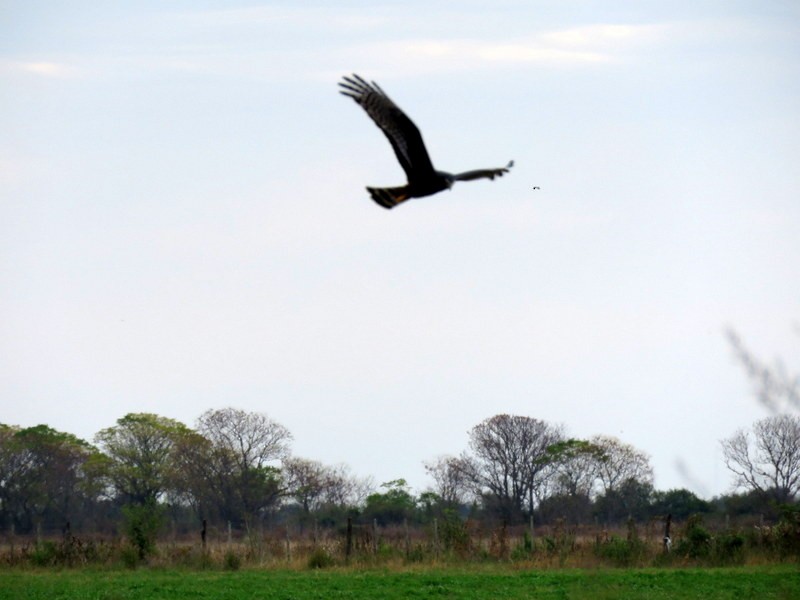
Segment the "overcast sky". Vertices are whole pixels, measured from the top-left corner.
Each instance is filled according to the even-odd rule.
[[[428,483],[421,462],[467,449],[469,428],[498,413],[521,414],[565,425],[572,436],[614,435],[651,455],[658,489],[686,487],[706,497],[731,489],[718,441],[765,415],[723,332],[733,326],[756,355],[798,367],[800,304],[800,8],[795,1],[736,1],[316,2],[0,2],[0,422],[25,426],[43,423],[88,439],[129,412],[152,412],[191,424],[204,410],[229,406],[266,413],[292,431],[296,455],[349,466],[379,482],[404,477],[419,491]],[[508,177],[457,184],[452,190],[386,211],[369,200],[364,185],[400,185],[406,180],[386,140],[355,102],[337,93],[337,80],[353,71],[376,81],[420,127],[436,168],[452,172],[517,163]]]

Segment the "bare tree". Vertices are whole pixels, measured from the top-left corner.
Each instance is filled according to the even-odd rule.
[[[564,438],[562,428],[530,417],[501,414],[485,420],[470,430],[470,446],[475,456],[462,455],[460,465],[477,490],[486,490],[496,498],[503,517],[510,520],[521,516],[527,502],[528,511],[532,511],[539,488],[550,473],[550,466],[547,460],[547,448]]]
[[[363,505],[367,497],[375,491],[375,481],[370,477],[359,477],[350,472],[349,466],[342,464],[326,466],[326,475],[324,488],[320,500],[320,505],[340,507],[357,506]]]
[[[262,468],[271,462],[287,457],[292,436],[288,429],[261,413],[249,412],[232,408],[205,411],[198,419],[197,430],[203,435],[216,447],[229,449],[235,456],[240,468]]]
[[[752,435],[744,430],[739,430],[731,437],[721,442],[725,463],[728,469],[736,475],[736,485],[770,496],[779,502],[792,502],[800,492],[800,417],[787,415],[778,415],[757,421],[753,426]]]
[[[351,474],[346,465],[329,466],[317,461],[295,457],[283,460],[283,480],[287,494],[291,497],[302,507],[305,515],[325,507],[344,508],[361,504],[371,492],[373,487],[370,481],[360,479]]]
[[[433,490],[445,505],[454,506],[462,503],[469,490],[469,483],[467,479],[465,469],[458,458],[450,456],[440,456],[433,460],[423,463],[425,469],[434,481]]]
[[[288,456],[291,433],[283,426],[261,413],[253,413],[231,408],[209,410],[201,415],[197,423],[197,431],[208,440],[211,445],[202,452],[205,457],[204,470],[207,487],[212,491],[221,515],[230,520],[244,519],[245,527],[249,527],[249,522],[278,501],[281,493],[280,472],[274,463]]]
[[[326,472],[325,466],[321,462],[296,457],[292,457],[283,462],[284,485],[286,486],[287,493],[301,505],[304,513],[308,514],[314,509],[325,488]]]
[[[596,435],[589,440],[591,444],[600,449],[602,453],[602,459],[596,464],[596,476],[604,493],[616,491],[627,481],[634,480],[640,483],[653,484],[653,471],[648,454],[637,450],[633,445],[627,444],[612,436]]]

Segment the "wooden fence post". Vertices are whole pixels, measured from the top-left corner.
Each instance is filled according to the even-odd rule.
[[[347,517],[346,539],[345,554],[346,564],[348,564],[351,556],[352,550],[352,517]]]
[[[530,519],[530,536],[532,548],[533,548],[534,540],[535,536],[534,523],[534,519],[533,514],[531,514]]]
[[[373,521],[373,554],[377,557],[378,549],[378,529],[377,518],[374,518]]]
[[[291,563],[291,551],[290,532],[288,524],[285,531],[286,539],[286,557],[287,563]]]
[[[439,544],[438,523],[438,519],[434,517],[433,521],[434,537],[434,552],[437,559],[439,558]]]
[[[408,522],[407,518],[404,518],[404,526],[405,556],[407,560],[410,555],[410,536],[409,531]]]

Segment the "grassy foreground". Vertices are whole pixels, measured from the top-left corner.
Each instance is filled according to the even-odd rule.
[[[621,569],[547,571],[525,571],[500,568],[391,570],[345,570],[303,571],[245,570],[234,572],[142,570],[132,571],[98,571],[88,570],[34,571],[12,570],[0,571],[0,599],[44,599],[141,600],[199,598],[212,598],[221,600],[377,598],[564,599],[667,599],[696,598],[704,600],[729,599],[743,600],[749,598],[790,600],[800,598],[800,570],[795,566],[766,566],[711,569]]]

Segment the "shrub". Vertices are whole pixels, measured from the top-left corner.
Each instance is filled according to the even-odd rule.
[[[468,555],[471,550],[471,538],[467,523],[460,519],[455,511],[449,509],[444,511],[444,515],[439,524],[439,536],[445,550],[453,551],[459,555],[464,556]]]
[[[124,527],[130,543],[137,550],[138,558],[141,562],[156,550],[156,539],[163,522],[163,509],[153,502],[140,505],[131,505],[123,507]]]
[[[794,556],[800,556],[800,505],[781,505],[782,517],[774,529],[775,542],[781,557]]]
[[[235,571],[241,567],[242,559],[240,555],[232,550],[228,550],[225,554],[223,560],[223,565],[226,570]]]
[[[613,536],[608,540],[595,545],[595,555],[599,557],[607,560],[615,566],[624,567],[632,566],[640,562],[645,553],[646,547],[644,542],[637,538],[632,538],[624,539]]]
[[[687,521],[685,534],[678,544],[676,549],[676,553],[693,558],[705,558],[709,556],[711,548],[711,534],[702,525],[702,517],[697,514],[691,516]]]
[[[122,562],[125,567],[130,569],[134,569],[138,566],[140,562],[139,553],[137,549],[129,545],[122,548],[120,552],[120,558]]]
[[[533,541],[528,531],[523,532],[523,539],[522,544],[516,546],[511,554],[511,560],[522,560],[530,558],[534,552],[534,546]]]
[[[307,562],[308,569],[322,569],[330,567],[336,563],[334,559],[323,547],[317,547],[310,555]]]
[[[42,567],[47,566],[51,566],[56,563],[58,555],[58,549],[55,543],[48,541],[44,541],[40,543],[37,543],[33,550],[29,553],[29,560],[33,565]]]
[[[719,536],[714,539],[713,550],[714,559],[723,564],[742,564],[744,561],[745,538],[742,534],[735,532],[729,532]]]

